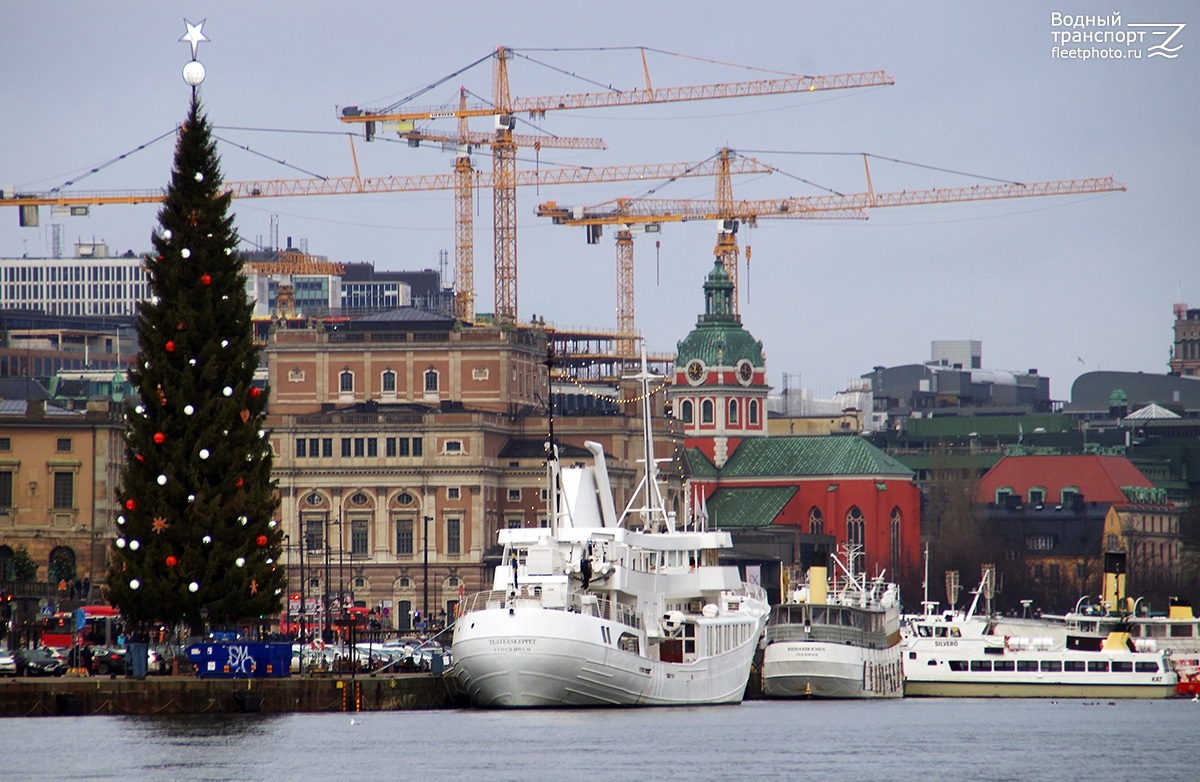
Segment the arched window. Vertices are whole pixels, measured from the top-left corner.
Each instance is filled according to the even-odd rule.
[[[898,506],[892,508],[890,516],[890,546],[891,570],[894,581],[898,576],[898,572],[901,561],[901,545],[902,515]]]
[[[749,426],[757,426],[759,423],[759,407],[758,400],[750,400],[748,403],[747,417]]]
[[[680,405],[680,419],[685,423],[689,424],[693,423],[694,413],[694,405],[692,400],[683,400]]]
[[[865,564],[865,521],[861,510],[856,506],[852,506],[846,514],[846,543],[850,546],[854,558],[853,569],[856,573],[863,573]]]
[[[343,393],[352,393],[354,390],[354,376],[352,371],[345,369],[339,374],[339,391]]]
[[[730,399],[728,406],[728,424],[735,427],[738,423],[739,415],[739,407],[738,400],[734,399]]]
[[[704,399],[701,403],[701,424],[713,424],[714,420],[714,404],[712,399]]]
[[[823,515],[820,509],[815,506],[810,510],[809,519],[809,533],[815,535],[820,535],[824,534],[824,526]]]
[[[52,583],[66,581],[69,585],[78,578],[75,552],[68,546],[58,546],[51,550],[48,563],[49,577]]]
[[[396,390],[396,374],[393,370],[389,369],[382,373],[381,384],[382,391],[386,394],[395,394]]]
[[[439,376],[437,371],[433,369],[428,369],[424,375],[424,390],[427,392],[437,392],[439,388]]]

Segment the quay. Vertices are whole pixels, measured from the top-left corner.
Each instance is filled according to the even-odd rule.
[[[448,708],[466,705],[453,678],[429,672],[373,676],[321,675],[278,678],[219,679],[184,676],[157,676],[141,680],[133,678],[83,677],[13,678],[0,681],[0,717],[90,715],[161,715],[239,713],[279,713],[387,711]]]

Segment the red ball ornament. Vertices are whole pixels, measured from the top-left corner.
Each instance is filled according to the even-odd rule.
[[[125,506],[127,510],[131,511],[135,509],[136,505],[135,501],[132,499],[126,499]]]
[[[168,555],[165,560],[166,565],[169,567],[175,567],[177,563],[176,557],[172,555]]]
[[[256,386],[252,386],[249,391],[250,396],[256,398],[260,396],[262,392],[260,388]]]
[[[260,535],[256,537],[256,542],[259,547],[263,547],[267,544],[268,540],[265,535]]]
[[[136,456],[137,461],[141,462],[144,461],[145,456],[139,453]]]
[[[202,285],[207,286],[211,285],[212,277],[208,274],[203,274],[200,279]]]
[[[240,488],[244,485],[244,479],[241,477],[239,477],[236,482],[236,486]]]
[[[156,432],[153,436],[154,443],[160,445],[164,443],[166,438],[162,432]]]
[[[175,349],[175,343],[169,340],[164,344],[164,349],[168,352],[173,352]]]

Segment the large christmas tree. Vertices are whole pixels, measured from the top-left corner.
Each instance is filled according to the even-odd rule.
[[[121,507],[108,580],[110,600],[136,623],[186,623],[197,632],[205,615],[213,626],[279,612],[286,575],[277,561],[283,533],[274,517],[278,504],[271,475],[272,455],[264,426],[268,390],[252,384],[258,361],[242,259],[239,253],[211,130],[194,90],[189,114],[178,136],[171,180],[152,240],[157,255],[144,259],[153,297],[138,306],[138,365],[129,373],[141,396],[137,404],[127,404],[126,461],[118,496]]]

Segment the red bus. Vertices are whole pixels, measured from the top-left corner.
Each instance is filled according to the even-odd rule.
[[[75,633],[76,612],[60,612],[44,618],[41,623],[41,644],[45,646],[58,647],[70,647],[76,644],[91,644],[112,645],[116,643],[116,639],[123,631],[123,622],[117,609],[107,605],[88,605],[76,610],[84,613],[85,625],[81,632]]]

